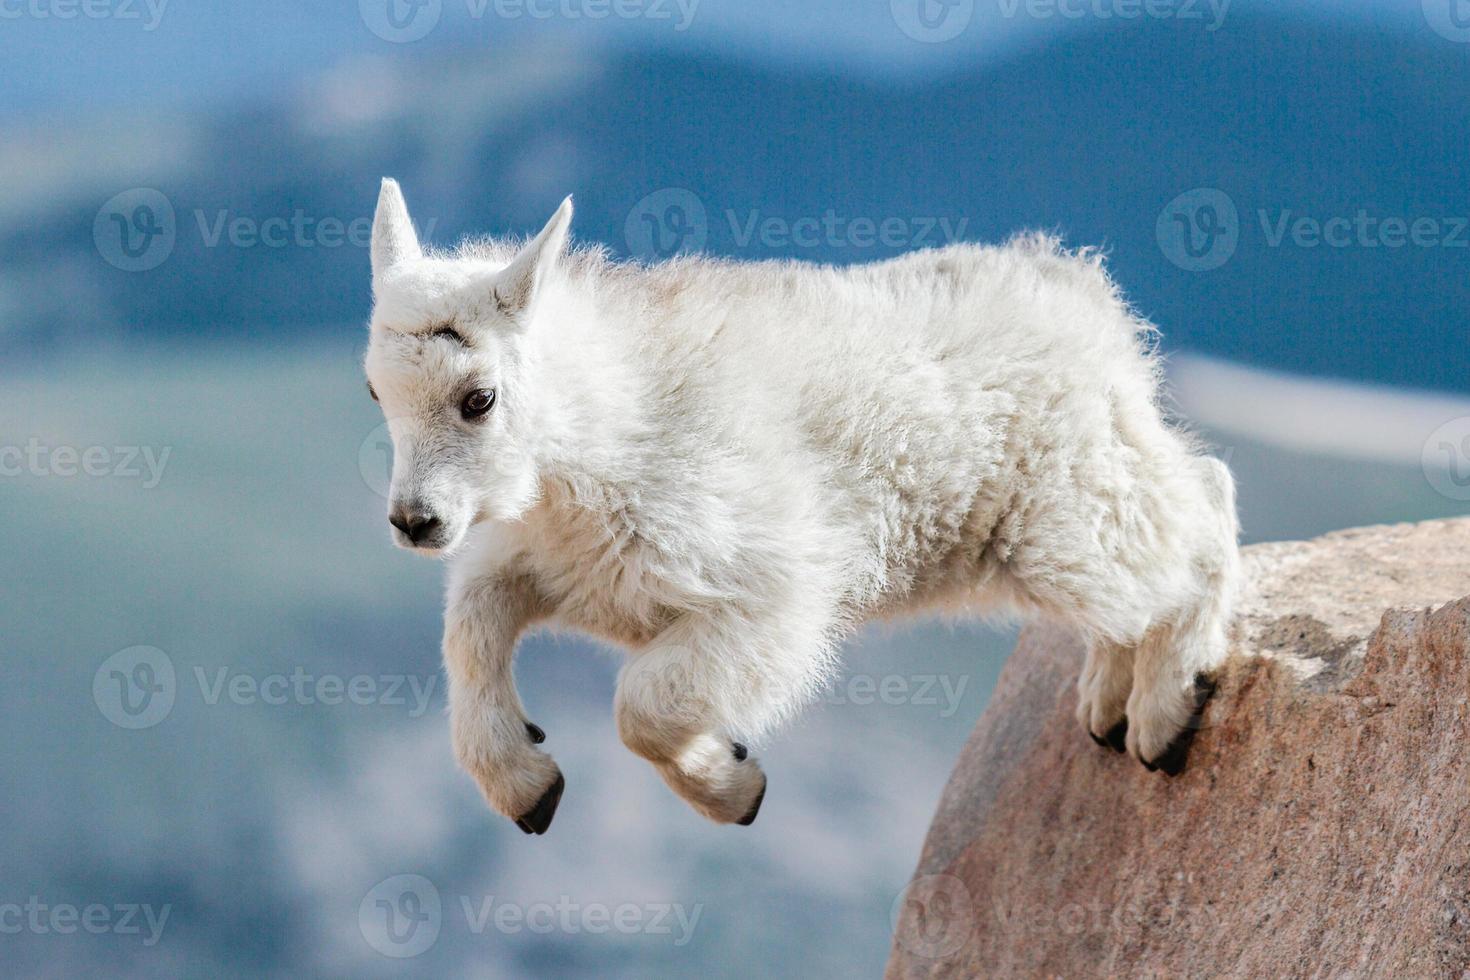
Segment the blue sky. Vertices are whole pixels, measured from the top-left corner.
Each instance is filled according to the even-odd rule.
[[[1056,32],[1089,29],[1105,22],[1094,14],[1064,16],[1051,9],[1058,0],[947,0],[974,7],[964,32],[947,43],[919,43],[897,28],[893,7],[913,0],[618,0],[641,15],[600,19],[556,13],[614,0],[423,0],[440,6],[436,25],[426,37],[412,43],[387,43],[367,29],[362,9],[382,0],[345,0],[333,3],[262,0],[248,4],[199,3],[194,0],[88,0],[93,10],[106,16],[60,16],[80,0],[3,0],[0,4],[0,78],[7,96],[0,114],[207,101],[265,93],[353,56],[411,59],[438,48],[470,44],[511,44],[531,31],[595,43],[686,44],[729,56],[843,66],[862,73],[913,73],[981,63]],[[1388,29],[1426,30],[1424,12],[1415,0],[1160,0],[1205,16],[1258,6],[1307,16],[1368,18]],[[1120,9],[1130,0],[1059,0],[1068,10]],[[526,3],[555,16],[530,17]]]

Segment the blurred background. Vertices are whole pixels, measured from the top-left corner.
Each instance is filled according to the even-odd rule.
[[[384,0],[210,4],[189,0],[0,0],[0,650],[5,704],[0,716],[0,973],[43,976],[877,976],[886,956],[893,912],[950,766],[987,699],[1014,634],[981,626],[906,625],[862,634],[823,701],[760,751],[772,785],[759,821],[747,830],[704,823],[617,741],[609,709],[618,657],[577,638],[534,638],[521,647],[521,689],[569,783],[552,832],[532,839],[489,812],[451,758],[438,660],[442,568],[391,547],[384,518],[389,446],[359,369],[370,297],[366,237],[381,175],[399,178],[426,241],[537,230],[566,193],[577,194],[576,236],[645,261],[684,250],[853,264],[955,240],[996,241],[1033,227],[1105,249],[1129,298],[1162,329],[1178,408],[1236,470],[1247,540],[1470,512],[1470,160],[1470,3],[1460,0]]]

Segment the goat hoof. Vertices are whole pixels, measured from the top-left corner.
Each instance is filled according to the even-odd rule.
[[[1094,743],[1100,747],[1107,748],[1120,753],[1126,751],[1127,720],[1125,718],[1110,728],[1105,735],[1100,736],[1088,730],[1088,734]]]
[[[1151,771],[1161,771],[1166,775],[1171,777],[1179,775],[1183,771],[1187,759],[1189,743],[1192,739],[1192,731],[1187,731],[1169,745],[1165,752],[1151,764],[1146,764]]]
[[[1119,753],[1125,752],[1126,748],[1127,719],[1126,718],[1113,725],[1106,734],[1102,743]]]
[[[733,742],[732,745],[733,754],[735,759],[742,762],[746,760],[748,756],[748,749],[744,744],[737,742]]]
[[[1217,686],[1214,680],[1203,675],[1195,677],[1194,708],[1188,724],[1170,743],[1162,754],[1151,762],[1147,761],[1143,763],[1149,771],[1160,771],[1171,777],[1181,774],[1185,767],[1190,748],[1196,733],[1200,729],[1205,706],[1215,692]]]
[[[517,825],[525,834],[543,835],[550,826],[565,787],[564,777],[559,771],[557,777],[550,788],[545,792],[530,811],[515,821]]]
[[[767,784],[763,782],[762,787],[754,802],[748,811],[737,823],[742,826],[750,826],[755,820],[761,807],[767,788]]]
[[[1171,777],[1178,776],[1184,770],[1195,729],[1191,727],[1184,730],[1170,743],[1162,754],[1153,760],[1141,760],[1143,765],[1151,772],[1161,771],[1166,775]]]
[[[526,722],[525,727],[531,739],[534,744],[541,744],[545,741],[546,737],[545,731],[537,725],[531,722]]]

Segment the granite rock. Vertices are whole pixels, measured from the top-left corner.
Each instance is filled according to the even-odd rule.
[[[1341,531],[1310,542],[1262,544],[1244,551],[1248,581],[1235,626],[1231,655],[1182,774],[1171,779],[1094,744],[1072,718],[1082,646],[1064,630],[1038,625],[1025,630],[944,791],[913,880],[898,902],[888,977],[1470,977],[1470,597],[1470,519]]]

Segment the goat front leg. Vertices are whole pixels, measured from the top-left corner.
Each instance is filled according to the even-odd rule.
[[[553,759],[536,747],[546,735],[527,719],[513,676],[513,653],[520,633],[544,614],[538,593],[527,577],[501,572],[453,578],[450,585],[443,650],[448,680],[452,738],[458,763],[473,776],[491,807],[513,820],[527,834],[543,834],[550,826],[566,782]]]
[[[614,710],[621,739],[631,750],[651,762],[671,789],[700,813],[715,822],[748,825],[755,820],[766,792],[766,776],[744,745],[731,738],[731,732],[760,729],[786,714],[820,682],[822,640],[818,634],[803,639],[779,628],[764,628],[744,617],[685,616],[624,667],[618,683]]]

